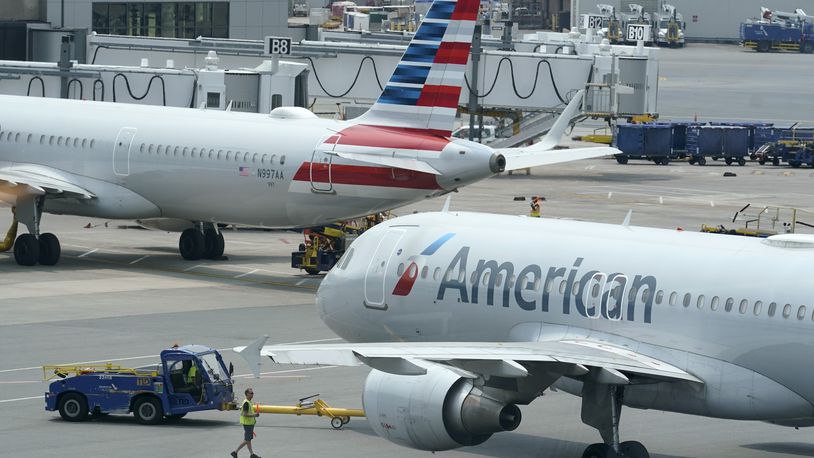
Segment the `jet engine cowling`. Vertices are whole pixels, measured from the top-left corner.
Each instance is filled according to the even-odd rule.
[[[414,376],[395,375],[375,370],[371,371],[365,383],[363,402],[365,413],[372,428],[380,436],[402,446],[429,451],[439,451],[480,444],[487,440],[495,432],[515,430],[521,421],[521,412],[516,405],[498,401],[483,395],[470,379],[463,378],[449,370],[441,367],[430,367],[426,375]]]

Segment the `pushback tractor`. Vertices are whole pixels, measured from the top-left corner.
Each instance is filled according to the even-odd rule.
[[[232,410],[236,409],[232,377],[232,365],[227,369],[218,351],[202,345],[189,345],[161,351],[159,364],[138,368],[124,368],[110,363],[101,365],[42,366],[46,380],[54,379],[45,395],[46,411],[59,411],[62,418],[69,421],[85,421],[90,415],[99,416],[109,414],[133,414],[138,422],[144,424],[157,424],[164,419],[173,420],[180,419],[190,412],[212,410]]]

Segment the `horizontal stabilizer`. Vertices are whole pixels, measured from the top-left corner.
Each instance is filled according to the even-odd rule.
[[[505,171],[509,171],[527,168],[568,162],[585,159],[621,154],[621,151],[612,147],[589,147],[585,148],[564,149],[540,152],[533,151],[523,148],[518,148],[502,151],[506,161]]]
[[[386,156],[377,154],[357,153],[352,153],[335,151],[331,153],[340,157],[351,160],[368,163],[409,170],[436,175],[442,174],[426,162],[417,159]]]

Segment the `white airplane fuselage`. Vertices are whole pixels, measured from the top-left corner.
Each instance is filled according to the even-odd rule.
[[[805,426],[814,424],[814,366],[810,365],[814,341],[814,301],[802,276],[814,269],[814,239],[789,234],[768,240],[646,228],[546,219],[463,213],[415,214],[391,220],[363,234],[322,282],[316,301],[323,321],[340,336],[352,342],[526,342],[575,339],[606,342],[671,364],[701,379],[705,385],[654,383],[629,386],[625,392],[625,405],[724,418],[775,421],[786,425]],[[577,381],[562,379],[560,387],[574,394],[581,392]]]
[[[451,142],[434,137],[422,145],[426,134],[408,135],[385,127],[356,125],[350,122],[319,119],[303,110],[287,108],[285,117],[243,113],[26,97],[0,96],[0,167],[20,167],[35,173],[55,174],[96,194],[94,199],[45,199],[45,212],[123,219],[172,218],[194,221],[241,224],[266,227],[304,227],[374,213],[436,195],[492,175],[488,162],[494,154],[490,148],[466,141]],[[346,152],[373,152],[417,158],[435,166],[438,175],[350,161],[329,153],[338,147]],[[14,201],[13,190],[1,189],[6,201]]]

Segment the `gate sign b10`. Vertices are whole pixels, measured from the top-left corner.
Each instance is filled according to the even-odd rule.
[[[283,37],[278,37],[266,36],[264,42],[264,55],[291,55],[291,46],[292,42],[291,38]]]
[[[645,41],[643,42],[651,41],[651,26],[642,24],[628,24],[626,32],[626,41],[632,42],[639,41]]]
[[[602,24],[605,17],[599,15],[595,15],[583,14],[582,17],[582,27],[585,29],[600,29],[603,27]]]

